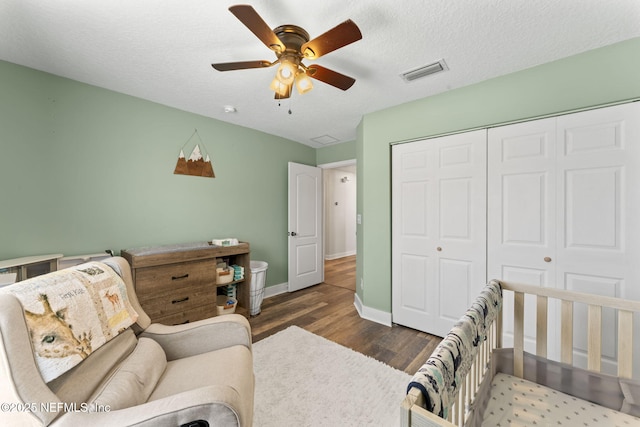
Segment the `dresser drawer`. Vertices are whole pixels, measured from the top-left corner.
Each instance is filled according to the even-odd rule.
[[[200,285],[198,286],[187,287],[146,294],[141,298],[139,298],[140,303],[145,312],[150,316],[152,320],[186,310],[190,310],[205,305],[213,305],[215,314],[216,292],[216,287],[209,285]]]
[[[215,316],[216,316],[216,308],[215,304],[208,304],[193,309],[185,310],[181,310],[175,313],[163,317],[159,317],[153,320],[154,323],[158,323],[166,325],[174,325],[194,322],[200,320]]]
[[[156,294],[160,292],[174,290],[172,289],[199,285],[204,284],[210,284],[215,292],[216,270],[215,260],[204,260],[202,261],[197,261],[163,265],[136,269],[135,276],[135,281],[136,293],[141,300],[146,293]]]
[[[245,280],[236,284],[237,305],[236,312],[248,316],[250,271],[250,248],[248,243],[242,242],[235,246],[224,247],[214,246],[205,242],[151,246],[121,250],[121,256],[127,260],[131,267],[137,297],[143,309],[151,318],[152,322],[163,323],[169,325],[191,322],[217,315],[216,298],[218,287],[223,286],[216,278],[216,265],[218,259],[223,258],[230,265],[237,264],[245,268]]]

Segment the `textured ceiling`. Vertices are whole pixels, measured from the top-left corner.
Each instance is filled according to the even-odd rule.
[[[278,105],[268,87],[276,68],[220,72],[212,70],[211,63],[253,60],[274,60],[276,56],[227,10],[238,2],[226,0],[0,0],[0,59],[180,109],[284,137],[314,147],[337,143],[356,139],[356,128],[364,114],[474,83],[631,38],[640,36],[640,0],[401,0],[349,1],[255,0],[250,3],[272,29],[283,24],[295,24],[307,30],[312,39],[347,19],[357,22],[364,39],[317,59],[316,63],[355,78],[355,85],[345,92],[315,80],[312,92],[294,96]],[[409,83],[400,78],[399,74],[443,58],[450,70]],[[235,106],[237,113],[224,113],[224,105]]]

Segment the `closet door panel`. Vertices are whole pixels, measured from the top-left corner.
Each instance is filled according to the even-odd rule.
[[[555,117],[490,129],[488,135],[488,226],[487,249],[488,277],[543,287],[554,286],[555,273],[556,221],[555,205],[556,175],[555,168],[556,146]],[[525,300],[525,350],[535,354],[536,326],[535,299],[528,296]],[[513,318],[504,318],[503,323],[505,345],[513,345]],[[549,352],[554,353],[554,329],[549,330]],[[504,304],[511,310],[513,303],[512,295],[507,294]],[[555,322],[555,312],[550,310],[549,323]]]
[[[424,140],[412,143],[392,146],[392,287],[393,321],[405,325],[420,325],[424,318],[436,314],[439,288],[432,289],[433,284],[437,282],[437,258],[431,249],[437,244],[437,215],[432,208],[436,201],[436,169],[438,164],[436,147]]]
[[[629,213],[638,214],[636,185],[638,176],[636,170],[640,165],[638,161],[638,140],[633,138],[633,128],[638,126],[634,121],[634,110],[639,110],[636,103],[572,114],[558,117],[557,126],[558,148],[557,152],[558,188],[558,217],[559,233],[558,256],[564,266],[597,272],[601,275],[620,275],[629,256],[628,239],[631,235]],[[561,273],[559,282],[563,285],[565,281]]]
[[[640,103],[633,103],[496,128],[489,131],[488,148],[488,276],[511,281],[640,300],[640,269],[636,266],[640,255],[640,229],[635,218],[640,217],[640,176]],[[615,373],[616,327],[613,313],[603,313],[603,371]],[[586,367],[586,307],[577,304],[574,308],[574,360]],[[535,334],[535,316],[532,302],[525,300],[525,347],[532,351],[531,341]],[[560,336],[552,329],[549,335],[548,354],[551,359],[559,359]],[[559,306],[549,306],[549,323],[554,324],[559,317]],[[511,320],[505,320],[505,342],[510,342],[512,329]],[[640,332],[639,319],[634,327]],[[633,344],[638,345],[640,335]]]
[[[392,302],[394,322],[440,336],[444,336],[468,307],[486,281],[486,130],[392,146]]]
[[[488,137],[488,278],[503,278],[504,268],[532,269],[543,273],[544,282],[538,283],[542,286],[549,286],[549,279],[553,277],[556,240],[555,213],[555,197],[556,175],[554,167],[555,159],[555,119],[546,119],[489,129]]]
[[[633,103],[561,116],[557,120],[558,215],[558,246],[556,282],[558,287],[593,294],[640,300],[639,240],[640,194],[638,190],[640,161],[640,103]],[[603,314],[603,371],[611,373],[616,372],[617,327],[613,312]],[[574,312],[574,359],[586,368],[586,307],[577,305]],[[640,323],[636,318],[635,332],[640,331]],[[640,336],[638,332],[634,344],[638,345]]]

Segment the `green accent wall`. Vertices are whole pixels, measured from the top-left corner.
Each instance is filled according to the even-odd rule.
[[[186,112],[9,63],[0,61],[0,259],[52,253],[76,255],[143,246],[209,240],[213,238],[236,237],[251,243],[252,259],[268,261],[267,286],[287,282],[287,165],[288,161],[316,165],[316,150],[293,141]],[[173,174],[179,151],[196,129],[212,161],[216,179]],[[184,150],[187,157],[198,139],[195,135]]]
[[[504,123],[640,98],[640,37],[497,78],[377,112],[365,115],[360,126],[356,143],[358,166],[358,201],[357,210],[363,214],[363,224],[358,227],[357,292],[364,305],[387,312],[391,312],[391,265],[390,146],[394,143],[481,127],[489,127]],[[364,288],[359,287],[361,278],[364,282]]]
[[[342,161],[356,159],[356,141],[351,141],[319,148],[316,149],[316,164],[319,165],[327,164]]]

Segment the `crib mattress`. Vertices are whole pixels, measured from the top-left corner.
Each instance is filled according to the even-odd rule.
[[[608,426],[615,427],[640,426],[640,419],[557,391],[547,387],[526,380],[502,373],[497,373],[492,382],[489,402],[484,413],[483,427],[530,426]]]

